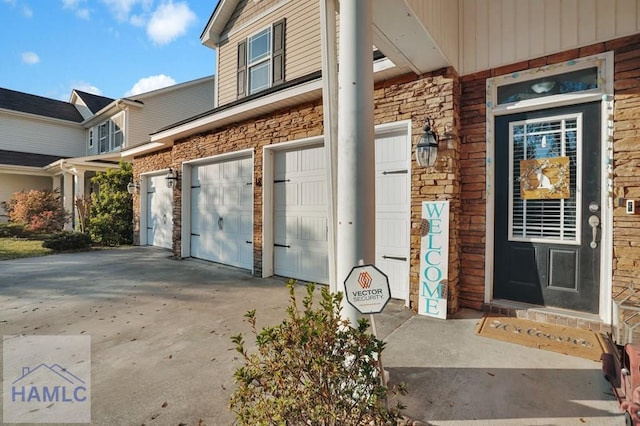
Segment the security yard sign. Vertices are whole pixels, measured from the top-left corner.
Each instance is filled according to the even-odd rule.
[[[388,278],[385,274],[373,265],[354,266],[344,282],[347,301],[362,314],[370,314],[381,313],[389,300],[391,296]]]

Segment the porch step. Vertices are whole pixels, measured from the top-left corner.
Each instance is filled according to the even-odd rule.
[[[538,322],[565,326],[578,329],[588,330],[601,333],[605,335],[611,334],[612,330],[611,325],[603,323],[597,315],[589,314],[556,308],[552,308],[505,300],[495,300],[490,303],[483,305],[483,311],[489,313],[494,313],[502,315],[526,319]]]

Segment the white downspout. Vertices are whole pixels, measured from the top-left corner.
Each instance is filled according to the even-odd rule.
[[[337,145],[338,124],[337,120],[338,105],[337,68],[336,13],[335,0],[319,0],[321,12],[321,36],[323,99],[324,144],[326,157],[327,185],[328,185],[327,196],[328,235],[329,289],[331,293],[338,292],[338,287],[336,273],[336,197]]]

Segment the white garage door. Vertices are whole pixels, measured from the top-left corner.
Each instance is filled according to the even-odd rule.
[[[392,296],[394,298],[404,299],[408,297],[409,275],[410,237],[410,203],[411,199],[410,182],[410,155],[406,133],[397,132],[377,135],[375,148],[376,162],[376,264],[388,277]]]
[[[328,283],[328,252],[327,239],[328,235],[325,158],[324,148],[320,146],[276,152],[274,159],[274,273],[278,275],[319,283]]]
[[[148,176],[147,181],[146,206],[147,222],[147,244],[149,245],[167,248],[172,248],[173,216],[173,204],[172,200],[173,190],[167,187],[164,175]]]
[[[325,173],[325,154],[322,146],[280,152],[276,152],[274,163],[274,274],[320,283],[328,283],[327,221],[327,206]],[[389,278],[392,298],[408,299],[410,240],[410,151],[405,131],[376,135],[376,264]]]
[[[252,158],[246,158],[223,161],[192,167],[191,196],[191,256],[247,269],[253,269],[253,254],[252,187],[253,169]]]

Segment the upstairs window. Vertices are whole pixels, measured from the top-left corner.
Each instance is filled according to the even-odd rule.
[[[109,152],[109,121],[99,124],[99,153]]]
[[[88,147],[91,148],[92,148],[94,144],[93,133],[93,129],[89,129],[88,142]]]
[[[98,127],[98,147],[99,153],[106,153],[121,148],[124,143],[124,113],[122,113],[102,123]],[[90,131],[90,140],[92,137],[92,131]]]
[[[113,139],[112,147],[113,149],[122,147],[123,141],[123,125],[124,117],[121,113],[121,115],[114,117],[112,121]]]
[[[271,26],[252,35],[238,44],[237,66],[237,94],[238,98],[255,93],[284,82],[285,38],[285,19],[275,23]]]

